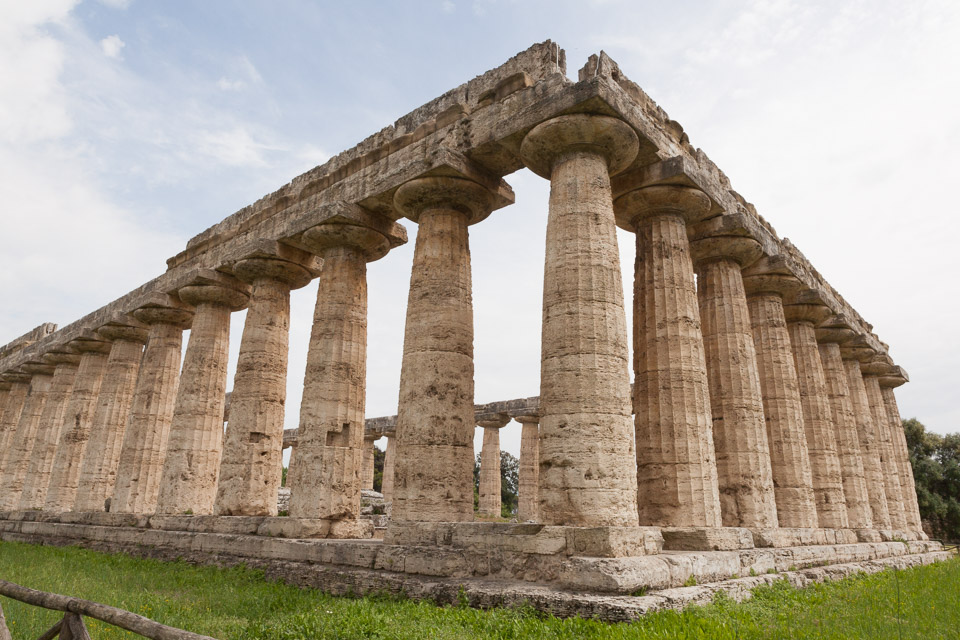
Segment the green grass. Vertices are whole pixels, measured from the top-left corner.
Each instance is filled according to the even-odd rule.
[[[753,600],[740,605],[720,596],[712,605],[652,614],[633,624],[607,624],[581,619],[560,620],[525,609],[476,610],[465,607],[439,607],[428,603],[380,597],[358,599],[337,598],[264,580],[260,572],[243,568],[220,569],[102,554],[82,549],[46,547],[4,542],[0,543],[0,578],[38,589],[77,596],[130,610],[164,623],[220,638],[293,640],[317,638],[401,638],[405,639],[570,638],[745,638],[957,638],[960,634],[960,559],[916,569],[856,577],[796,591],[783,582],[756,590]],[[56,613],[0,598],[15,639],[34,639],[59,618]],[[100,640],[132,636],[88,618],[91,637]]]

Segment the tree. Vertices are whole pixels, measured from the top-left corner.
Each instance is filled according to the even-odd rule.
[[[519,477],[519,460],[507,452],[501,450],[501,518],[513,518],[516,514],[518,503]],[[474,470],[474,510],[479,510],[479,475],[481,455],[477,454],[475,459]]]
[[[944,436],[926,431],[924,425],[914,418],[902,421],[916,486],[918,503],[921,517],[929,534],[933,537],[960,541],[960,434],[952,434]]]
[[[378,492],[382,492],[383,471],[385,459],[385,452],[374,446],[374,484],[373,489]]]

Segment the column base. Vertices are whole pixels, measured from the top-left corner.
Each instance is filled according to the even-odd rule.
[[[545,525],[537,523],[435,522],[392,521],[387,528],[383,543],[392,545],[447,547],[454,549],[489,550],[520,554],[570,556],[605,558],[657,555],[662,550],[664,541],[658,527],[581,527]]]

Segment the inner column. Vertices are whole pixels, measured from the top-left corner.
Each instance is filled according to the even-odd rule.
[[[521,450],[519,464],[518,522],[538,521],[539,495],[539,416],[518,416],[513,419],[522,424],[521,441]]]
[[[677,186],[652,186],[633,191],[617,199],[618,215],[630,220],[636,230],[637,246],[634,291],[634,351],[637,465],[640,524],[666,526],[721,527],[722,522],[711,409],[699,307],[686,223],[702,219],[709,212],[710,200],[700,190]]]
[[[477,425],[483,429],[483,440],[479,476],[479,515],[489,517],[500,518],[502,513],[501,484],[501,464],[500,431],[511,419],[506,415],[493,419],[477,421]]]
[[[3,460],[11,444],[29,389],[29,376],[22,374],[4,374],[5,383],[9,386],[0,422],[0,464]],[[4,469],[0,467],[0,477],[2,477]]]
[[[407,308],[396,434],[397,438],[392,521],[456,522],[473,520],[473,485],[474,385],[472,288],[468,226],[486,217],[493,208],[493,194],[480,184],[459,177],[436,177],[418,178],[402,185],[395,195],[395,207],[418,225]]]
[[[856,419],[858,439],[860,444],[873,524],[874,529],[889,530],[892,526],[884,482],[884,472],[881,461],[881,443],[873,422],[859,361],[847,354],[840,348],[851,394],[851,402]]]
[[[906,519],[905,502],[901,485],[897,457],[894,453],[892,438],[878,379],[870,365],[862,365],[860,367],[868,367],[869,373],[864,375],[864,383],[867,397],[875,430],[879,438],[881,465],[884,475],[885,494],[892,527],[899,531],[909,531],[910,527]]]
[[[558,117],[538,125],[522,140],[521,158],[534,173],[551,180],[544,274],[540,411],[540,520],[546,524],[578,526],[637,526],[635,454],[630,397],[626,322],[610,180],[610,175],[623,171],[638,153],[638,138],[628,124],[612,117],[578,114]]]
[[[905,516],[909,529],[925,538],[922,527],[914,479],[902,421],[893,389],[903,384],[907,381],[897,366],[893,371],[879,378],[879,383],[888,421],[898,461],[898,466],[901,482],[901,490],[905,499],[904,506]]]

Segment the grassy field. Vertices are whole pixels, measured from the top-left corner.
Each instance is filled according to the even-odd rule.
[[[904,571],[892,571],[796,590],[783,583],[756,590],[753,600],[740,604],[721,598],[710,606],[650,615],[636,623],[614,625],[579,619],[562,620],[521,609],[480,611],[464,607],[438,607],[431,604],[391,598],[337,598],[264,580],[259,572],[242,568],[220,569],[102,554],[76,548],[59,548],[0,542],[0,578],[42,590],[77,596],[130,610],[164,623],[220,638],[293,640],[319,638],[445,639],[450,638],[578,638],[866,638],[960,638],[960,559]],[[14,639],[33,640],[58,619],[56,613],[0,598]],[[93,620],[87,620],[93,640],[135,637]]]

